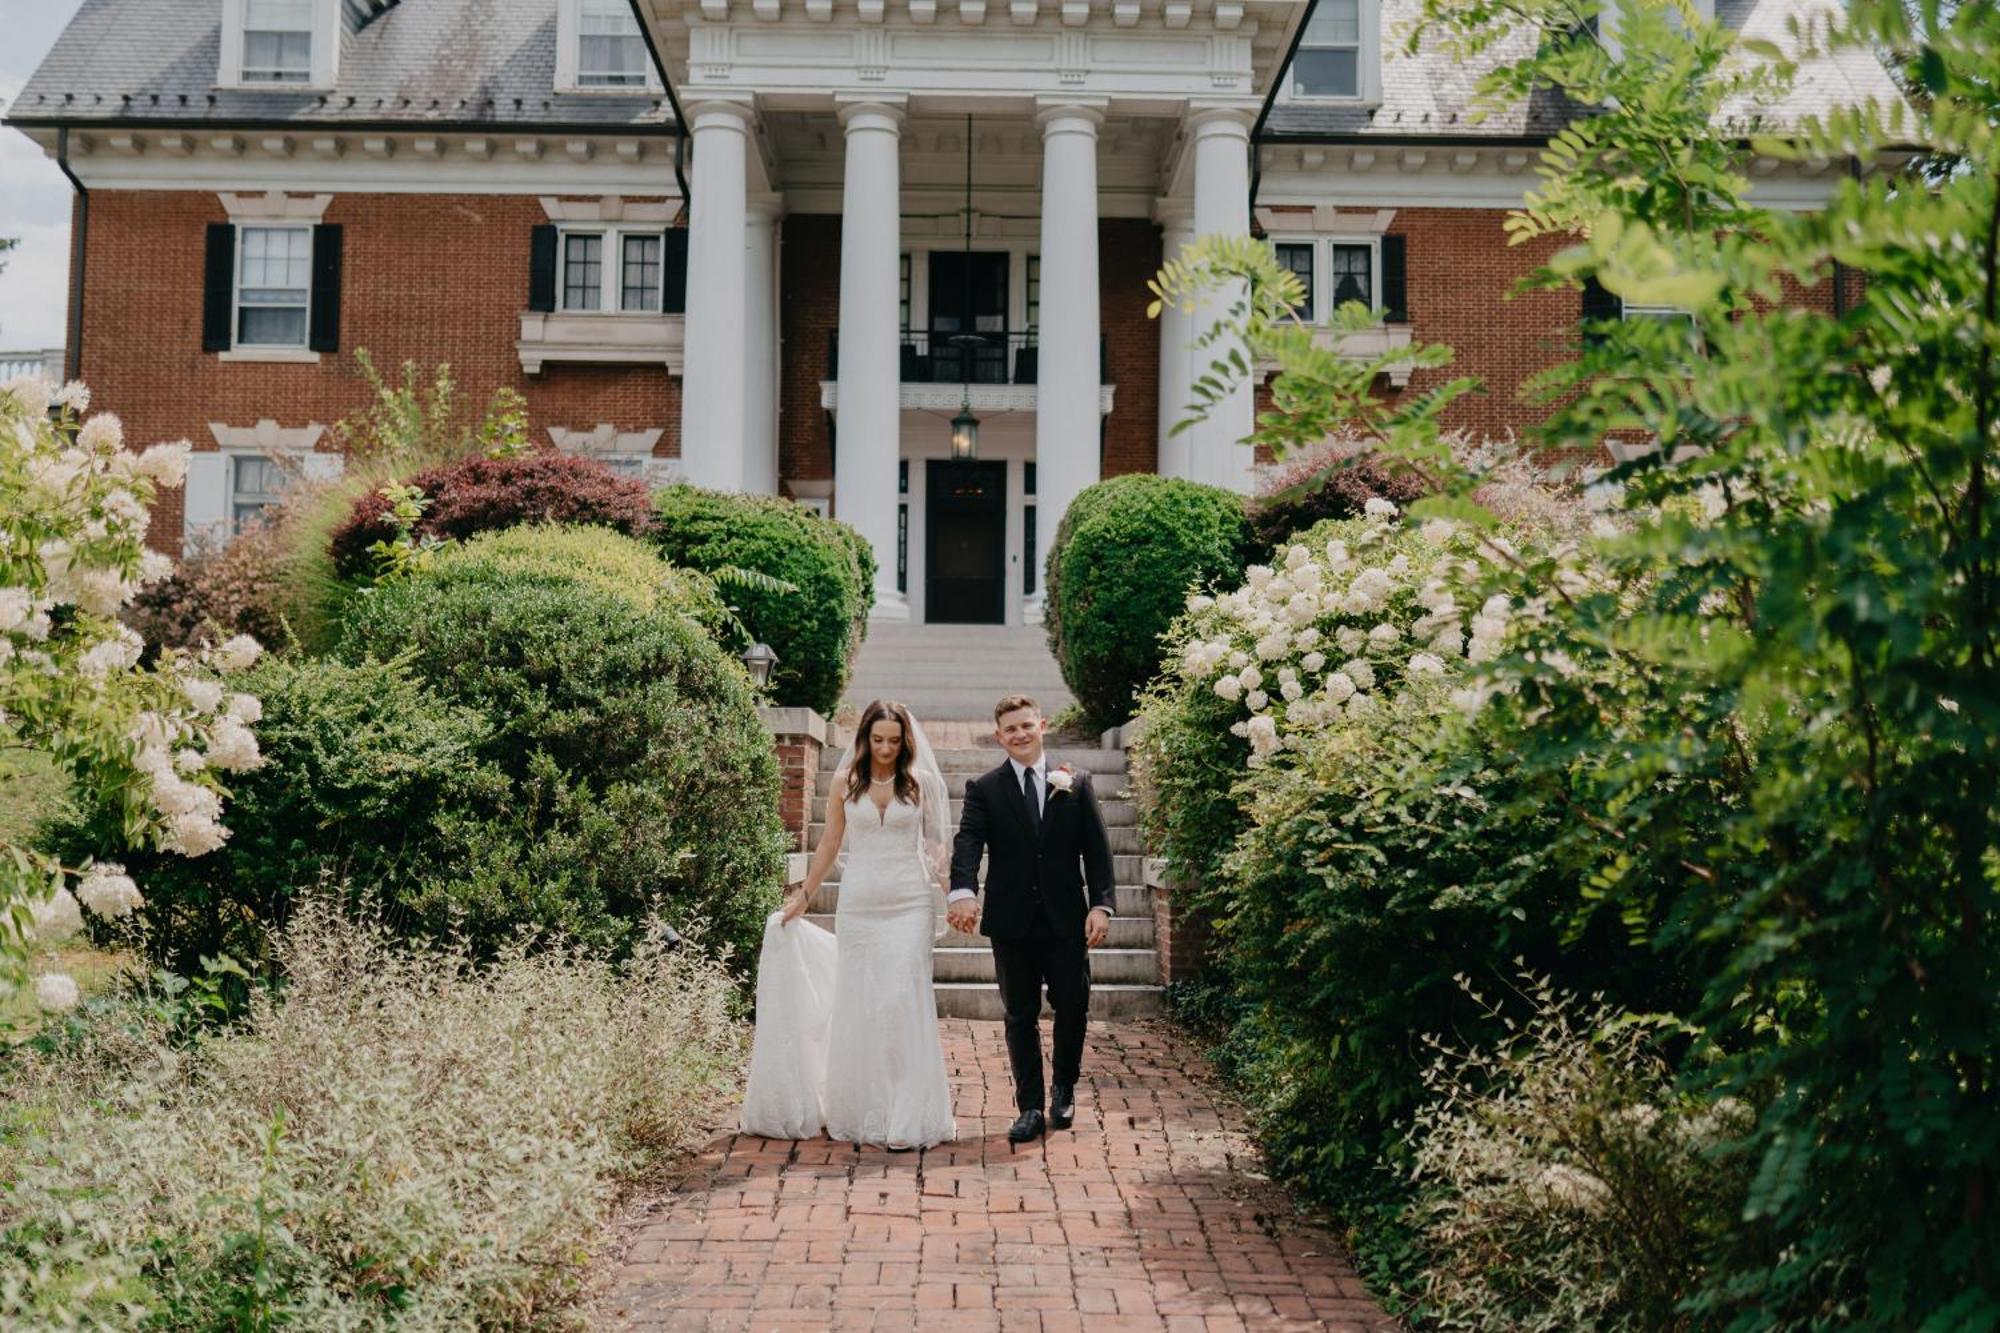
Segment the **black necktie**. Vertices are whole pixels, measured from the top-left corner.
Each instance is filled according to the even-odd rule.
[[[1022,772],[1022,781],[1023,791],[1033,831],[1038,838],[1041,831],[1041,816],[1035,779],[1035,769],[1025,767]]]

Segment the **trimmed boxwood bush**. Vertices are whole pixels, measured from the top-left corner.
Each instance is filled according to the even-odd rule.
[[[430,503],[414,530],[414,536],[456,539],[527,523],[592,524],[630,535],[644,534],[652,524],[649,493],[643,482],[619,476],[603,463],[548,450],[498,457],[473,456],[411,474],[405,481],[421,490]],[[359,497],[345,520],[332,533],[328,543],[336,572],[346,579],[366,578],[376,573],[370,547],[396,535],[387,518],[390,505],[377,488]]]
[[[558,531],[491,535],[438,554],[417,576],[376,588],[350,605],[338,650],[344,660],[407,658],[416,674],[442,695],[478,711],[492,726],[480,752],[511,784],[508,804],[476,838],[469,872],[438,886],[426,909],[460,911],[486,931],[498,931],[517,917],[540,923],[560,912],[563,926],[593,943],[619,947],[640,917],[657,905],[671,922],[707,924],[710,938],[735,946],[740,961],[753,957],[765,914],[777,903],[785,847],[775,756],[746,672],[701,626],[707,608],[677,596],[669,567],[635,541],[598,533],[601,557],[622,544],[618,564],[640,571],[638,585],[659,590],[650,610],[631,591],[552,572],[574,558],[575,539]]]
[[[751,634],[774,649],[779,659],[770,681],[771,696],[781,705],[810,707],[830,716],[838,707],[873,599],[874,561],[865,540],[850,528],[784,499],[723,493],[679,486],[656,492],[653,540],[672,563],[710,572],[733,567],[769,575],[791,585],[796,591],[776,591],[732,583],[723,590]]]
[[[1316,452],[1294,460],[1268,477],[1248,505],[1248,513],[1258,551],[1268,553],[1295,535],[1323,521],[1362,517],[1367,499],[1380,497],[1403,507],[1429,493],[1413,475],[1393,473],[1375,455]]]
[[[1136,696],[1158,670],[1161,636],[1183,610],[1189,589],[1221,580],[1235,582],[1244,567],[1251,535],[1240,496],[1226,490],[1150,474],[1133,474],[1105,481],[1081,491],[1064,515],[1051,548],[1046,573],[1045,621],[1051,649],[1072,692],[1095,726],[1113,726],[1131,717]]]
[[[221,848],[197,859],[146,850],[114,853],[145,888],[148,947],[161,963],[183,973],[196,972],[202,955],[228,954],[252,968],[267,964],[271,933],[284,924],[297,894],[323,883],[346,881],[380,895],[386,915],[400,926],[413,924],[403,907],[430,896],[426,885],[462,865],[465,827],[503,808],[509,784],[483,757],[492,729],[478,713],[444,700],[421,684],[405,666],[268,657],[239,681],[264,707],[256,731],[265,763],[231,778],[226,820],[232,836]],[[68,860],[122,846],[113,812],[85,811],[52,831],[52,842]]]

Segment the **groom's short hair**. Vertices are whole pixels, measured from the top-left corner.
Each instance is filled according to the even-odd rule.
[[[1039,714],[1039,707],[1033,698],[1025,695],[1013,694],[1001,698],[995,706],[994,717],[996,725],[1005,714],[1024,709],[1034,710]]]

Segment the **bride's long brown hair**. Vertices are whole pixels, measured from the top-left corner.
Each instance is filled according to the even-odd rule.
[[[896,799],[914,805],[919,803],[917,784],[911,772],[915,756],[914,724],[907,707],[896,701],[879,699],[870,703],[862,714],[856,732],[853,755],[850,761],[847,801],[858,801],[868,792],[873,773],[873,760],[870,741],[873,725],[883,719],[896,721],[901,729],[901,744],[894,763],[894,790]]]

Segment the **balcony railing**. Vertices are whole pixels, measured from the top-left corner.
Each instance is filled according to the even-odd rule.
[[[1003,331],[962,334],[904,330],[900,347],[900,381],[905,384],[1035,385],[1038,381],[1039,359],[1038,333],[1034,331]],[[838,332],[828,331],[827,379],[838,377]],[[1099,336],[1099,377],[1104,380],[1109,359],[1105,337]]]

